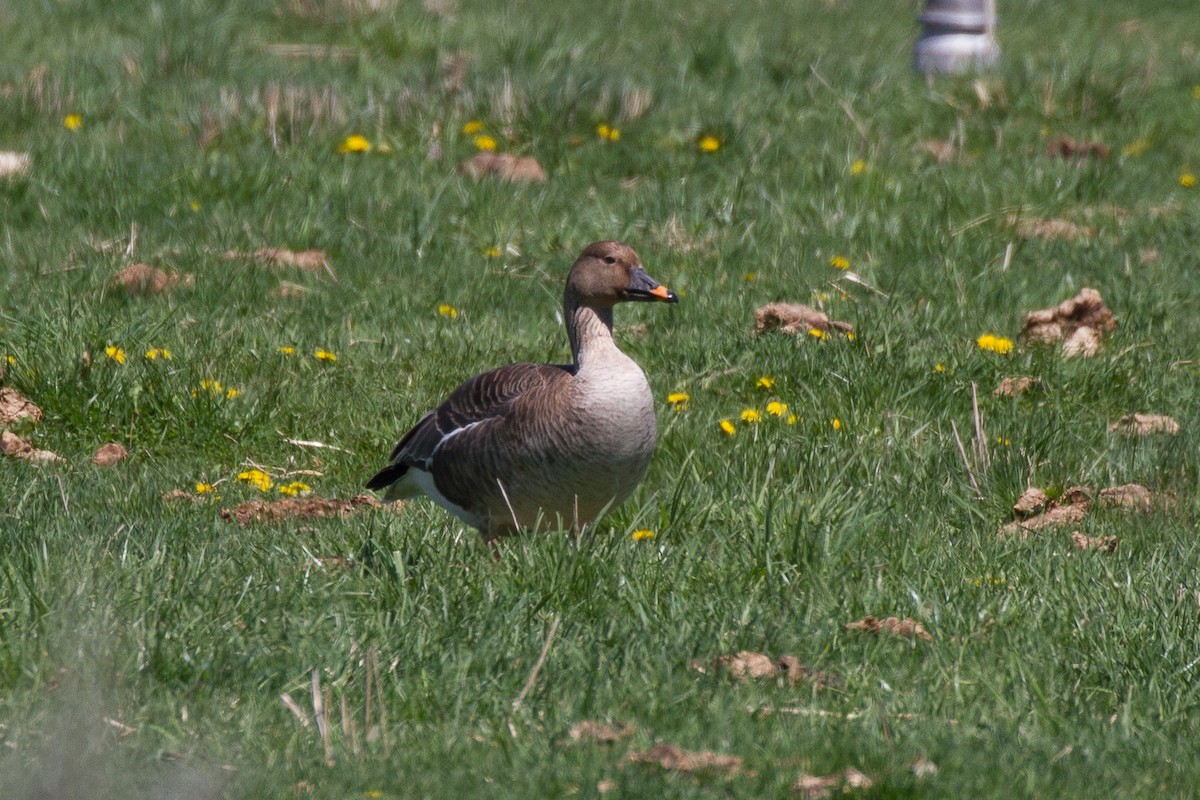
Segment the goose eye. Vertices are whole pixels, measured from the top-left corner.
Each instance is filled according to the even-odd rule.
[[[612,264],[616,263],[616,258],[610,255],[611,256],[605,256],[602,260],[607,264]]]

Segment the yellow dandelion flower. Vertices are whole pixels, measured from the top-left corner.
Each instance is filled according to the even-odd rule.
[[[728,419],[722,419],[719,423],[720,430],[726,434],[726,435],[733,436],[736,431],[735,425]]]
[[[854,341],[856,338],[856,333],[853,331],[847,331],[846,334],[846,339],[849,341]]]
[[[853,162],[850,168],[851,176],[859,176],[867,170],[868,166],[867,161],[860,159]]]
[[[295,347],[288,345],[281,345],[276,348],[277,352],[281,354],[290,356],[295,355],[296,351]]]
[[[480,133],[484,130],[484,125],[482,121],[478,120],[471,120],[464,124],[461,130],[464,135],[473,136]]]
[[[380,798],[383,794],[381,790],[373,789],[375,790],[368,790],[364,793],[366,797],[371,798]]]
[[[105,353],[108,358],[122,365],[126,363],[126,356],[125,352],[122,348],[112,345],[110,345],[105,348]]]
[[[192,212],[199,212],[201,208],[201,203],[197,200],[192,200],[190,204],[190,208]]]
[[[757,280],[758,276],[757,272],[748,272],[743,275],[745,282],[753,282]]]
[[[799,420],[798,416],[794,414],[790,414],[787,418],[786,423],[789,425],[793,425]]]
[[[166,348],[153,348],[146,351],[145,358],[149,360],[155,360],[159,359],[168,360],[172,358],[172,352]]]
[[[939,362],[940,363],[935,364],[934,369],[935,372],[942,373],[946,371],[946,368],[944,364]]]
[[[198,495],[215,494],[215,488],[211,483],[203,482],[199,482],[195,484],[195,491]]]
[[[370,151],[371,145],[367,138],[358,134],[354,134],[349,136],[339,144],[337,149],[339,153],[365,153]]]
[[[714,153],[720,150],[722,146],[721,140],[714,136],[710,135],[703,135],[697,142],[698,149],[703,153]]]
[[[653,539],[655,536],[655,532],[648,529],[640,529],[632,532],[631,538],[635,541],[640,541],[648,539]]]
[[[258,469],[252,469],[238,474],[237,479],[252,485],[262,492],[266,492],[275,485],[268,474]]]
[[[744,409],[741,413],[740,417],[743,422],[750,423],[758,423],[761,419],[760,413],[754,409]]]
[[[1183,172],[1179,178],[1179,185],[1185,188],[1190,188],[1196,185],[1196,175],[1190,172]]]
[[[452,305],[444,303],[438,306],[437,313],[441,316],[451,319],[456,319],[459,314],[458,310]]]
[[[1004,337],[999,337],[989,333],[986,333],[977,338],[977,346],[982,350],[998,353],[1003,355],[1011,352],[1013,345],[1012,340]]]
[[[691,396],[685,392],[673,392],[668,394],[666,399],[668,404],[676,411],[686,410]]]
[[[294,481],[290,483],[278,486],[278,492],[284,495],[292,497],[308,493],[312,488],[308,485],[299,481]]]
[[[788,411],[788,404],[778,401],[772,401],[766,404],[765,410],[769,414],[778,417],[784,416]]]
[[[1192,86],[1191,95],[1194,100],[1200,100],[1200,84]]]
[[[330,362],[335,362],[337,358],[336,354],[330,351],[323,349],[317,349],[314,353],[314,357],[319,360]]]
[[[491,136],[486,134],[482,134],[474,137],[474,143],[477,149],[484,152],[494,152],[497,148],[497,140]]]
[[[202,391],[213,396],[218,396],[223,395],[228,399],[233,399],[241,395],[242,391],[233,387],[228,388],[224,387],[219,381],[211,379],[202,380],[198,389],[193,389],[190,394],[194,397],[198,397]]]
[[[1152,141],[1147,137],[1141,137],[1129,143],[1122,148],[1122,155],[1130,157],[1139,156],[1149,149]]]
[[[769,390],[775,386],[775,379],[769,375],[763,375],[757,379],[755,387]]]
[[[836,417],[832,419],[831,424],[834,430],[840,430],[842,427],[842,423],[840,419]]]
[[[493,246],[483,250],[483,255],[490,258],[495,258],[500,256],[502,252],[500,246]]]
[[[841,255],[834,255],[829,260],[830,265],[838,269],[845,270],[849,269],[850,265],[849,259]]]
[[[813,327],[808,330],[808,334],[812,337],[821,340],[827,339],[829,334],[825,331],[818,328]]]
[[[620,140],[620,130],[614,126],[610,126],[606,124],[602,123],[597,126],[596,131],[599,137],[608,141],[616,142]]]
[[[69,114],[63,120],[63,125],[69,130],[74,131],[81,127],[83,120],[81,115],[75,114]]]
[[[11,355],[5,355],[5,361],[9,366],[16,365],[16,358]]]

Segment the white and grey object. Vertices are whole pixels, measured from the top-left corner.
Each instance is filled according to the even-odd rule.
[[[928,74],[943,73],[959,73],[994,67],[998,61],[1000,52],[995,39],[996,14],[994,0],[927,0],[924,11],[917,18],[924,27],[914,47],[914,68],[919,72]]]

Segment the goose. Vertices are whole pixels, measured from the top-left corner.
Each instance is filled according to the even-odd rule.
[[[387,465],[366,483],[367,489],[382,490],[386,502],[424,495],[479,532],[491,546],[498,538],[524,530],[568,525],[578,530],[627,498],[644,476],[656,445],[657,434],[651,389],[641,368],[619,349],[613,337],[613,306],[624,301],[678,303],[678,296],[648,276],[635,250],[620,241],[599,241],[585,248],[568,273],[564,295],[564,317],[572,353],[571,364],[515,363],[484,372],[464,382],[437,408],[425,414],[394,446]]]

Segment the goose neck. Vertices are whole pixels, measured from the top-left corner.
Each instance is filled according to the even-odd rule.
[[[616,348],[612,333],[613,321],[612,309],[578,305],[568,301],[566,305],[566,320],[572,351],[573,362],[578,366],[582,367],[592,354],[599,354]]]

